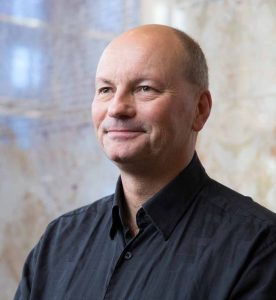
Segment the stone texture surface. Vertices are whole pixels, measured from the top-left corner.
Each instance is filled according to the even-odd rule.
[[[276,212],[276,52],[276,2],[256,0],[248,1],[237,1],[176,1],[179,3],[173,8],[171,24],[184,29],[198,40],[206,53],[210,69],[210,87],[213,97],[214,104],[211,117],[206,128],[200,137],[198,145],[198,150],[208,170],[210,175],[229,186],[245,194],[252,196],[256,201]]]
[[[101,51],[113,36],[130,27],[139,23],[140,1],[130,0],[103,1],[99,0],[61,0],[57,1],[35,0],[5,0],[0,2],[0,178],[0,220],[0,282],[1,300],[11,299],[19,280],[23,262],[50,220],[69,210],[89,203],[102,196],[113,192],[118,171],[104,157],[95,140],[90,122],[90,105],[93,93],[93,78],[97,61]],[[198,151],[210,175],[229,186],[251,196],[260,203],[276,211],[276,17],[276,4],[274,0],[252,0],[248,1],[228,0],[209,0],[155,1],[143,1],[142,9],[146,9],[147,22],[155,21],[172,24],[185,30],[197,39],[206,53],[210,69],[210,85],[214,102],[212,115],[199,139]],[[151,4],[153,8],[158,4],[158,10],[148,9]]]

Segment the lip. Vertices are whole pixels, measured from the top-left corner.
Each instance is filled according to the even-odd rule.
[[[109,129],[111,130],[107,130],[106,133],[110,138],[115,139],[131,139],[136,137],[144,133],[144,131],[139,130],[135,130],[117,129]]]

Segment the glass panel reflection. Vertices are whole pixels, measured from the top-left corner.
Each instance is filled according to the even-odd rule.
[[[41,80],[41,53],[34,49],[21,46],[15,46],[12,51],[11,58],[11,77],[12,85],[16,88],[20,89],[31,88],[38,88]]]
[[[123,31],[124,19],[124,1],[120,0],[107,1],[97,0],[92,2],[91,3],[91,12],[92,14],[91,19],[92,23],[92,27],[98,28],[103,31],[118,32]]]
[[[1,47],[0,63],[2,67],[0,70],[0,97],[3,96],[8,99],[5,101],[12,101],[16,98],[22,99],[27,98],[37,99],[44,95],[44,89],[47,88],[48,80],[50,75],[47,66],[48,62],[51,58],[51,50],[48,46],[48,32],[42,28],[36,29],[29,28],[7,24],[0,24],[0,41],[2,36],[3,43]]]
[[[5,1],[0,1],[0,12],[1,14],[13,16],[15,18],[31,18],[38,19],[44,21],[45,21],[50,18],[49,17],[49,11],[47,6],[47,2],[49,3],[51,1],[41,0],[3,0]]]

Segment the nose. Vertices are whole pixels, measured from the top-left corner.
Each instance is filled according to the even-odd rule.
[[[136,112],[135,102],[132,95],[130,94],[123,93],[119,91],[116,91],[113,98],[109,103],[108,110],[108,116],[114,118],[121,118],[125,119],[127,118],[131,118],[135,116]]]

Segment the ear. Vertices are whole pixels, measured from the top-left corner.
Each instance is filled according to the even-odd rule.
[[[192,129],[197,132],[200,131],[203,127],[209,116],[211,110],[212,104],[212,99],[209,90],[205,90],[201,91],[198,97],[197,108],[196,106],[195,117],[193,123]]]

